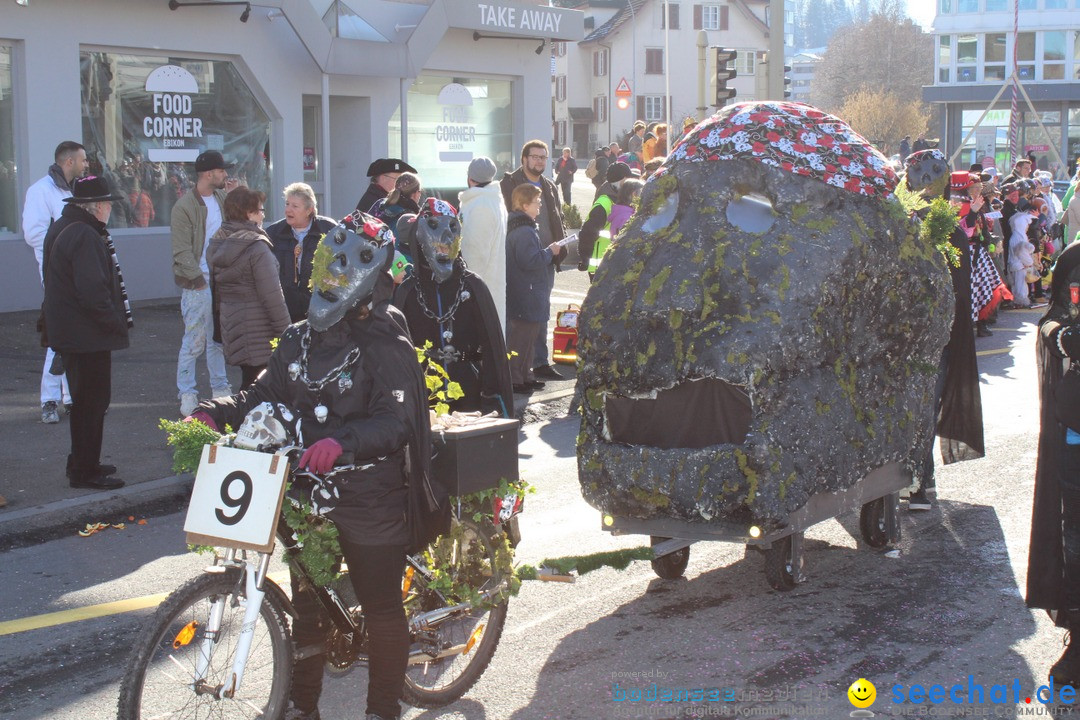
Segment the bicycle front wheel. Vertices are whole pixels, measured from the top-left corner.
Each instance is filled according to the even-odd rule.
[[[404,587],[405,605],[410,622],[423,613],[463,603],[471,607],[434,624],[429,630],[415,633],[403,693],[406,703],[418,707],[440,707],[456,701],[475,684],[490,662],[501,637],[508,606],[504,593],[490,601],[480,602],[475,599],[487,591],[497,590],[507,581],[496,565],[494,540],[503,538],[488,522],[478,525],[468,518],[454,521],[451,532],[432,543],[426,552],[414,557],[421,566],[419,571],[407,565]],[[447,580],[453,585],[470,588],[470,593],[454,593],[446,590]]]
[[[241,572],[236,568],[223,573],[207,573],[189,582],[168,597],[141,633],[121,685],[118,716],[122,720],[147,720],[151,718],[283,718],[291,680],[293,653],[285,612],[271,593],[264,596],[240,687],[228,697],[232,685],[233,665],[247,602]],[[214,610],[221,611],[220,627],[214,634],[207,629]]]

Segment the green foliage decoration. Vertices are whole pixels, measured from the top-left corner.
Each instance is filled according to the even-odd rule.
[[[564,203],[562,206],[562,210],[564,222],[567,228],[576,229],[581,228],[583,221],[580,212],[575,205]]]
[[[158,427],[167,433],[167,444],[173,446],[173,471],[177,473],[194,472],[198,469],[204,445],[212,444],[220,438],[222,434],[196,419],[188,422],[168,420],[161,418]]]

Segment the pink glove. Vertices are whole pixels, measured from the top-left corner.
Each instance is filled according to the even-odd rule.
[[[332,470],[335,462],[343,453],[343,449],[339,442],[332,438],[325,438],[318,441],[305,450],[299,461],[299,468],[306,469],[317,474],[324,474]]]
[[[196,410],[188,417],[184,418],[184,422],[199,421],[206,425],[215,431],[220,431],[213,419],[204,410]]]

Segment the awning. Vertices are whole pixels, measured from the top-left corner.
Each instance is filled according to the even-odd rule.
[[[569,116],[572,121],[581,122],[591,122],[594,118],[594,112],[592,107],[569,107]]]

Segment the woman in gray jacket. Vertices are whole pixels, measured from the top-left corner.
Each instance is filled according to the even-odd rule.
[[[215,340],[220,337],[227,364],[241,367],[243,388],[249,386],[267,366],[272,350],[271,341],[279,337],[291,322],[279,279],[279,264],[273,253],[271,241],[261,226],[264,215],[265,194],[239,186],[227,195],[224,204],[224,220],[220,229],[211,239],[207,251],[207,263],[210,270],[214,309]]]

